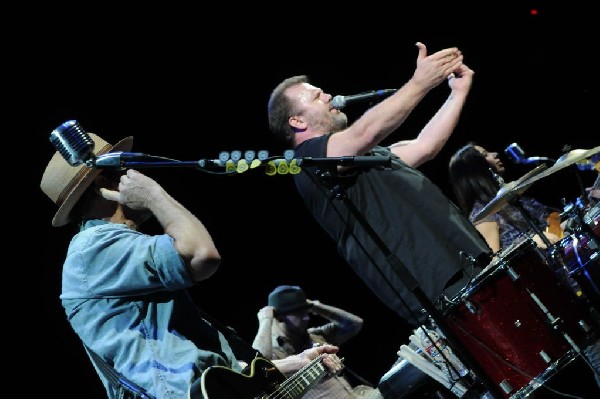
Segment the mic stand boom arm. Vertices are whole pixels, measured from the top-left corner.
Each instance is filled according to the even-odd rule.
[[[87,161],[86,163],[89,167],[103,169],[149,168],[170,167],[190,167],[202,169],[220,167],[226,167],[227,160],[218,160],[202,159],[195,161],[181,161],[139,153],[115,152],[98,156]],[[391,156],[344,156],[340,157],[329,157],[317,158],[307,157],[294,159],[298,166],[321,166],[319,167],[340,166],[371,167],[378,166],[389,166],[391,163]]]
[[[197,168],[209,162],[214,162],[209,160],[187,161],[181,161],[139,153],[115,152],[98,156],[87,161],[86,163],[90,168],[105,169],[147,168],[172,167],[192,167]]]

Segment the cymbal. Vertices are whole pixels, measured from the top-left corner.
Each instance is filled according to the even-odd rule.
[[[600,146],[594,148],[585,150],[583,149],[576,149],[569,152],[560,157],[553,166],[542,172],[526,180],[521,184],[528,187],[533,183],[569,166],[573,165],[579,162],[591,157],[596,154],[600,153]]]
[[[501,187],[497,194],[474,218],[474,223],[476,223],[490,215],[494,214],[501,210],[505,206],[526,191],[532,183],[527,184],[526,181],[540,173],[548,167],[544,164],[540,164],[535,168],[516,180],[505,184]]]

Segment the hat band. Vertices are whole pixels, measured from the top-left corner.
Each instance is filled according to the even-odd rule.
[[[79,184],[82,178],[82,175],[84,175],[88,172],[85,167],[80,169],[74,177],[66,186],[61,192],[56,201],[56,203],[60,208],[64,202],[73,189]],[[109,144],[106,144],[102,149],[97,152],[97,155],[101,155],[108,151],[113,147]]]

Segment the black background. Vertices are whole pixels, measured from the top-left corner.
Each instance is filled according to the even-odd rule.
[[[459,125],[440,155],[420,169],[453,198],[447,179],[447,163],[452,152],[471,139],[501,153],[508,144],[517,141],[529,156],[560,157],[565,146],[588,149],[598,145],[597,118],[597,30],[592,23],[592,12],[575,2],[552,5],[528,0],[518,5],[492,3],[482,7],[428,3],[367,6],[297,4],[293,7],[224,4],[190,7],[142,4],[135,8],[54,5],[25,9],[9,17],[19,22],[5,34],[7,134],[18,150],[12,154],[19,166],[8,171],[20,190],[5,195],[24,211],[16,212],[8,204],[6,216],[16,224],[7,253],[18,248],[18,254],[8,263],[17,276],[6,284],[17,300],[7,303],[7,328],[16,335],[17,372],[32,397],[54,392],[65,398],[104,398],[100,383],[67,321],[59,300],[62,261],[71,235],[69,228],[52,228],[50,223],[56,208],[38,188],[43,171],[54,150],[48,139],[50,132],[64,121],[75,119],[88,131],[98,134],[111,143],[133,134],[135,151],[187,161],[217,158],[220,151],[269,150],[272,156],[283,152],[267,131],[266,102],[273,86],[290,75],[309,74],[314,84],[334,95],[400,87],[413,73],[417,52],[415,41],[425,42],[430,52],[457,45],[475,74],[473,87]],[[400,345],[408,342],[409,328],[370,292],[336,253],[335,246],[305,210],[288,175],[267,176],[260,169],[230,176],[208,174],[193,168],[145,169],[201,219],[211,231],[224,260],[217,275],[191,289],[200,306],[250,342],[257,328],[256,313],[265,304],[268,293],[278,284],[301,284],[309,297],[353,312],[365,318],[364,332],[341,348],[347,366],[375,384],[394,362]],[[560,171],[534,184],[528,192],[550,205],[561,207],[561,200],[573,201],[582,191],[573,173]],[[389,141],[414,137],[449,93],[444,83],[426,97]],[[532,165],[515,165],[504,159],[513,179],[529,171]],[[369,104],[355,104],[344,109],[353,121]],[[585,185],[592,185],[597,173],[585,171],[578,174]],[[583,381],[561,387],[582,394]],[[533,6],[541,12],[531,16]]]

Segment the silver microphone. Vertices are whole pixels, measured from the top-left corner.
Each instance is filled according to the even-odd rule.
[[[76,166],[81,164],[93,157],[94,142],[87,132],[80,126],[78,122],[73,119],[62,124],[51,132],[50,137],[50,141],[65,160],[72,166]]]
[[[70,120],[63,123],[51,132],[50,137],[50,141],[65,160],[72,166],[76,166],[84,164],[91,168],[102,169],[123,169],[124,162],[146,159],[148,155],[141,153],[119,152],[111,152],[97,156],[93,153],[94,143],[91,137],[76,120]]]

